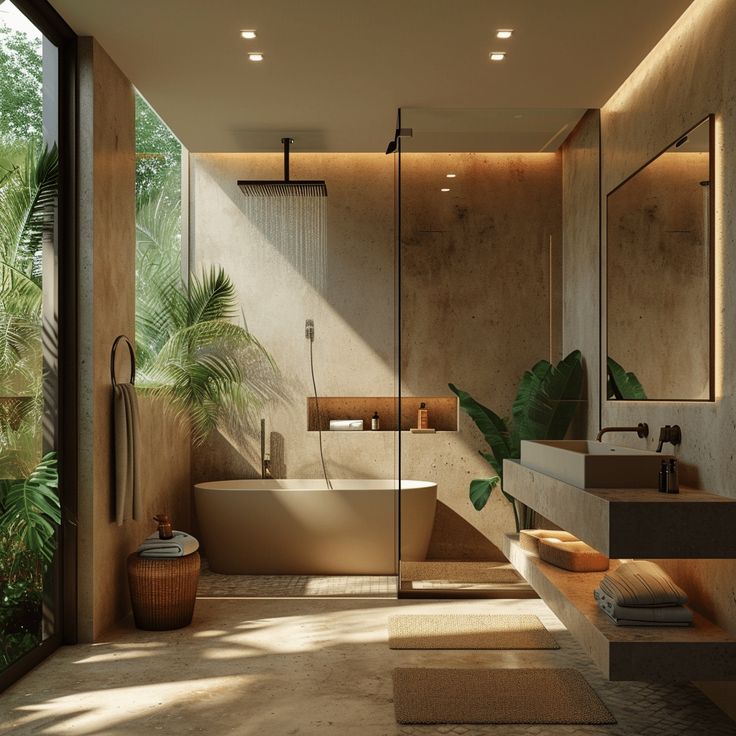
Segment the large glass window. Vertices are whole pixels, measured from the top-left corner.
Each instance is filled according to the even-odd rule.
[[[12,667],[58,632],[58,544],[60,516],[56,449],[57,433],[57,346],[56,223],[59,182],[58,131],[58,49],[8,0],[0,5],[0,673]]]

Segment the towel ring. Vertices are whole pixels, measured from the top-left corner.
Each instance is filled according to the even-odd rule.
[[[131,371],[130,383],[135,385],[135,378],[136,362],[134,349],[129,339],[125,335],[121,334],[114,341],[111,350],[110,365],[111,379],[113,387],[118,386],[115,371],[115,360],[117,348],[120,342],[124,341],[127,345],[130,357]]]

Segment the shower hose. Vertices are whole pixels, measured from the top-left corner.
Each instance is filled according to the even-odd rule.
[[[317,425],[319,440],[319,447],[321,463],[323,471],[324,478],[328,489],[333,490],[332,483],[328,476],[323,451],[321,413],[320,415],[319,401],[315,377],[313,354],[313,338],[309,339],[310,359],[310,365],[311,375],[314,392],[317,420]]]

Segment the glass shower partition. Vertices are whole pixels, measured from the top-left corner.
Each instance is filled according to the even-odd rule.
[[[417,480],[436,485],[437,498],[432,529],[423,548],[401,546],[400,591],[401,597],[484,595],[483,569],[507,565],[502,550],[504,536],[515,529],[513,509],[497,487],[484,509],[470,501],[470,481],[494,478],[490,449],[471,419],[462,412],[452,386],[471,394],[502,417],[509,417],[519,378],[538,360],[556,358],[560,351],[560,297],[559,288],[562,174],[559,147],[583,111],[559,110],[439,109],[402,108],[400,114],[397,233],[398,371],[401,422],[399,464],[402,492],[401,537],[423,530],[422,512],[406,503]],[[513,582],[502,582],[495,590],[506,590]]]

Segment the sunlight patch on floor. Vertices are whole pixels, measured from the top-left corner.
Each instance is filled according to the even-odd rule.
[[[104,733],[117,726],[148,715],[165,703],[168,709],[196,698],[210,698],[230,687],[245,687],[259,678],[252,675],[243,675],[159,683],[149,683],[125,687],[83,691],[70,695],[53,699],[37,705],[20,707],[18,711],[28,711],[27,715],[17,720],[17,726],[28,726],[53,716],[53,722],[40,726],[39,733],[50,734],[74,734],[80,736]]]

